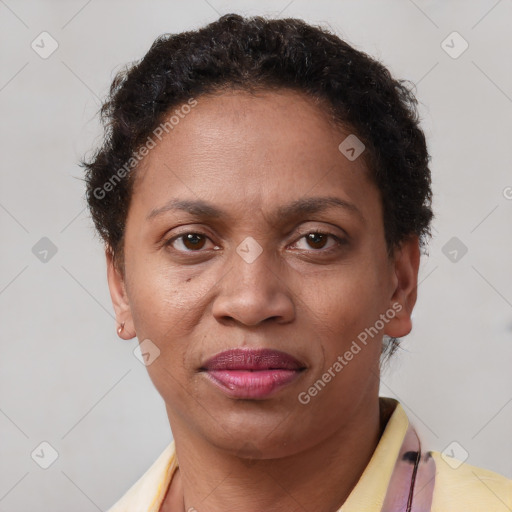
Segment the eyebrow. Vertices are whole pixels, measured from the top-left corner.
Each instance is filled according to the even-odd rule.
[[[311,197],[301,198],[290,203],[279,207],[273,213],[273,217],[277,219],[291,218],[306,214],[320,213],[332,208],[341,208],[357,216],[365,223],[365,219],[362,213],[354,204],[333,196],[326,196],[324,197]],[[168,211],[184,211],[196,217],[215,218],[230,218],[229,214],[210,203],[202,200],[190,200],[172,199],[161,207],[153,209],[147,216],[147,220],[151,220],[156,217]]]

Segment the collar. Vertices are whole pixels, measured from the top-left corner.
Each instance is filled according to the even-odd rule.
[[[391,398],[379,397],[379,401],[381,412],[385,417],[389,417],[379,442],[367,466],[343,506],[338,512],[381,512],[383,506],[390,481],[407,433],[411,431],[408,418],[399,402]],[[129,490],[108,512],[129,512],[135,510],[151,512],[159,512],[162,503],[173,475],[178,465],[174,440],[164,450],[153,464]]]

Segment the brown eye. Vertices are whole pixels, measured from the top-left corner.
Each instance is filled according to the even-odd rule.
[[[303,250],[313,250],[313,252],[326,253],[341,248],[347,241],[333,234],[325,232],[313,231],[302,236],[295,242],[294,247]],[[331,243],[329,245],[329,239]]]
[[[202,235],[195,233],[190,233],[183,236],[183,242],[184,246],[191,250],[200,249],[204,246],[205,239]]]
[[[305,237],[308,243],[312,248],[317,249],[322,249],[325,245],[330,235],[325,234],[321,233],[314,232],[306,235]]]
[[[188,232],[174,237],[168,241],[165,245],[169,246],[176,250],[180,252],[198,252],[204,247],[208,237],[204,234],[193,232]]]

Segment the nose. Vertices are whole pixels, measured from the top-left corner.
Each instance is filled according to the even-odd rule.
[[[286,274],[282,268],[282,263],[269,251],[263,250],[254,260],[245,257],[242,251],[238,252],[234,251],[228,264],[229,269],[219,283],[219,290],[212,305],[212,312],[215,318],[221,323],[234,322],[249,326],[256,326],[271,319],[278,323],[287,323],[293,320],[295,313],[293,294],[286,280]]]

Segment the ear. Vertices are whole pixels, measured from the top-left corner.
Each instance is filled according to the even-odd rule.
[[[411,315],[416,302],[417,296],[418,274],[420,259],[420,255],[419,240],[417,236],[411,236],[402,242],[399,247],[395,249],[391,264],[394,269],[392,294],[389,305],[391,310],[395,312],[395,316],[387,323],[383,333],[396,338],[407,335],[412,329],[412,324]]]
[[[126,289],[124,277],[115,264],[112,250],[108,247],[105,252],[107,267],[107,277],[110,294],[114,309],[118,326],[122,325],[124,326],[118,334],[120,338],[127,340],[134,338],[136,334]]]

